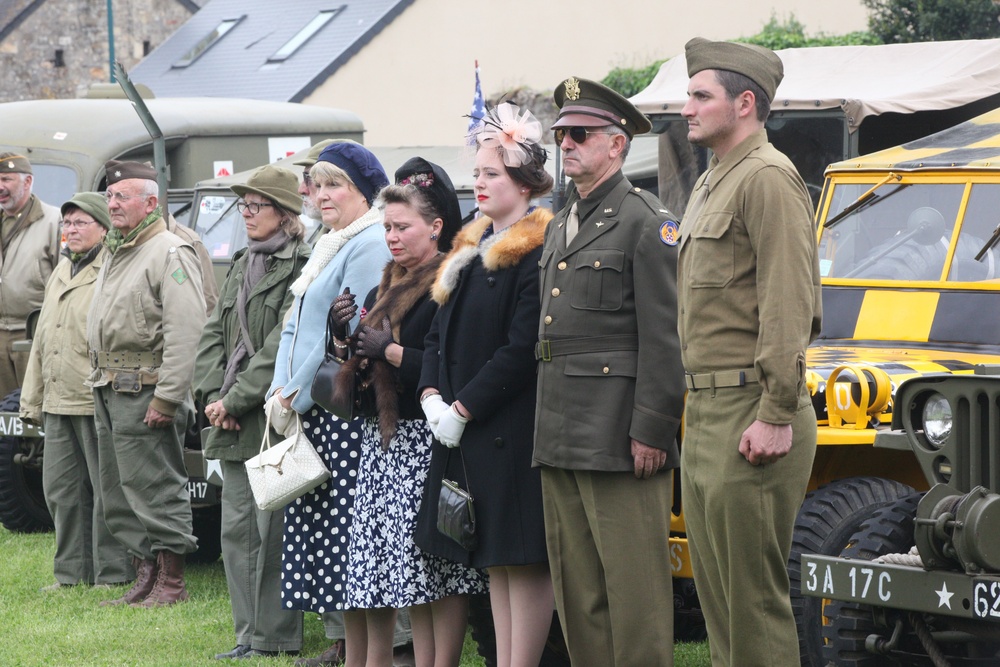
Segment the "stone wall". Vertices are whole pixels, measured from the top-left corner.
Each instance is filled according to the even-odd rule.
[[[47,0],[0,42],[0,102],[45,98],[72,98],[84,96],[91,83],[109,82],[107,0]],[[113,0],[115,57],[129,70],[147,53],[160,44],[191,16],[190,4],[203,5],[206,0],[183,3],[177,0]]]

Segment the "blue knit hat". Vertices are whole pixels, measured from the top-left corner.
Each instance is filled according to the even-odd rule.
[[[329,144],[320,154],[317,162],[329,162],[342,169],[371,205],[377,192],[390,183],[384,169],[374,154],[360,144],[345,142]]]

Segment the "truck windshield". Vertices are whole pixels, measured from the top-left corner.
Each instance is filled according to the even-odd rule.
[[[879,189],[879,198],[845,216],[834,226],[823,230],[820,242],[820,268],[822,277],[864,280],[917,281],[976,281],[1000,278],[1000,256],[989,250],[978,262],[975,258],[1000,222],[1000,184],[974,184],[971,189],[963,223],[958,217],[966,187],[966,183],[910,183],[906,184],[888,184]],[[867,183],[835,184],[829,209],[834,215],[856,200],[878,181]]]

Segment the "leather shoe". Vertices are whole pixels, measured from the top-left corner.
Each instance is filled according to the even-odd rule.
[[[251,649],[250,645],[238,645],[228,652],[217,654],[213,658],[217,660],[234,659],[239,658],[250,651]]]
[[[295,650],[291,651],[272,651],[256,649],[250,649],[234,659],[240,660],[245,659],[252,659],[266,657],[270,657],[293,656],[298,655],[299,651]]]
[[[295,662],[295,667],[338,667],[344,663],[345,657],[345,645],[344,640],[338,640],[317,657],[300,659]]]

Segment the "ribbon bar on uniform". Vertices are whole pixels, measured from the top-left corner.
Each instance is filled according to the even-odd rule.
[[[624,334],[622,335],[614,335],[550,340],[544,339],[537,342],[535,348],[535,359],[546,362],[551,361],[553,357],[584,353],[615,351],[638,351],[638,336],[634,335]]]
[[[693,391],[698,390],[737,387],[741,387],[757,381],[757,375],[753,368],[744,370],[719,371],[704,373],[685,373],[687,389]]]

